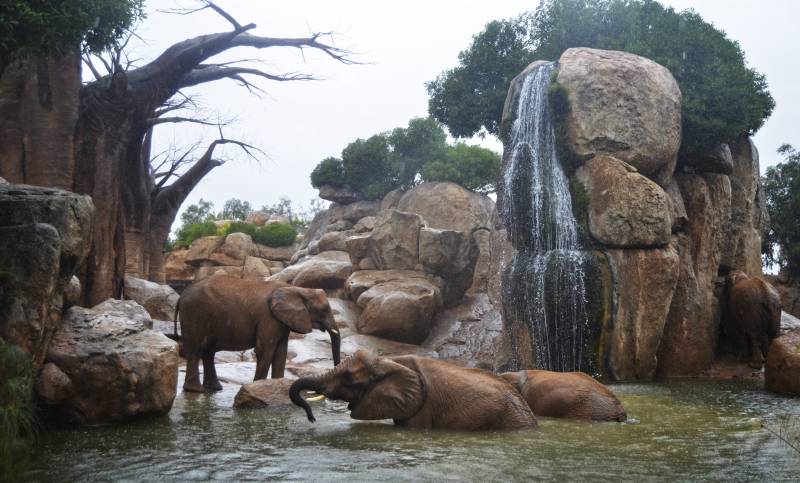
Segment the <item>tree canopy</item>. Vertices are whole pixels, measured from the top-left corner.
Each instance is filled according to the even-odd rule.
[[[144,16],[143,0],[7,0],[0,3],[0,64],[29,55],[47,55],[77,44],[81,45],[84,52],[97,53],[112,45],[138,20]]]
[[[783,162],[768,168],[765,175],[762,179],[763,187],[770,219],[770,229],[764,242],[764,252],[766,260],[771,263],[777,263],[795,277],[800,276],[800,226],[798,222],[800,218],[800,153],[787,143],[777,150],[784,158]]]
[[[406,127],[397,128],[389,132],[374,135],[367,139],[358,139],[344,147],[340,158],[331,157],[323,159],[311,173],[311,184],[317,188],[327,184],[338,187],[347,186],[359,192],[369,199],[379,199],[394,188],[408,189],[423,181],[452,181],[472,190],[492,193],[500,160],[497,154],[487,149],[462,143],[448,145],[446,132],[439,123],[431,118],[413,118]]]
[[[683,134],[682,155],[696,153],[715,145],[758,130],[774,108],[774,101],[767,89],[765,77],[746,65],[744,54],[739,45],[692,10],[677,12],[652,0],[544,0],[535,12],[529,12],[515,18],[490,22],[483,31],[477,34],[468,48],[460,53],[458,66],[444,72],[428,84],[430,114],[445,125],[455,137],[467,137],[482,133],[498,134],[504,99],[511,80],[533,60],[557,60],[566,49],[573,47],[588,47],[631,52],[651,59],[668,68],[676,79],[683,93]]]

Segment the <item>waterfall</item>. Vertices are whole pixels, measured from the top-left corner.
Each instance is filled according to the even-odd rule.
[[[538,368],[559,371],[575,371],[585,367],[583,353],[588,343],[583,338],[589,323],[586,306],[586,253],[580,250],[577,222],[573,213],[569,184],[556,152],[555,131],[548,105],[548,94],[555,62],[540,66],[526,75],[520,93],[516,119],[513,124],[509,143],[506,147],[506,161],[502,179],[503,198],[501,215],[517,254],[507,268],[504,278],[503,297],[507,318],[526,325],[530,335],[535,364]]]

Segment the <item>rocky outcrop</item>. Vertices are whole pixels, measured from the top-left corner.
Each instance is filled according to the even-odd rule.
[[[94,209],[90,198],[62,190],[0,183],[0,322],[0,334],[6,341],[20,346],[33,357],[34,363],[38,368],[44,358],[50,337],[59,324],[63,302],[63,293],[87,255],[89,249]]]
[[[789,395],[800,396],[800,329],[785,333],[771,342],[766,361],[765,372],[765,388],[770,391]]]
[[[259,227],[265,225],[270,218],[270,214],[263,211],[254,211],[249,214],[245,219],[245,223],[252,224]]]
[[[375,228],[370,235],[367,244],[367,252],[369,257],[378,269],[383,270],[397,269],[402,270],[414,270],[419,262],[419,233],[424,223],[421,217],[413,213],[408,213],[395,210],[388,210],[381,213]]]
[[[324,185],[319,188],[319,197],[326,200],[345,205],[356,202],[362,198],[361,194],[348,187],[337,187],[330,185]]]
[[[194,268],[185,261],[188,249],[178,249],[168,252],[165,256],[165,278],[168,283],[181,282],[186,282],[191,281],[194,277]]]
[[[423,342],[430,332],[433,317],[442,306],[441,290],[438,285],[423,273],[409,270],[390,270],[380,271],[365,270],[356,272],[346,281],[345,292],[363,310],[356,325],[359,332],[393,340],[415,344]]]
[[[294,380],[284,378],[279,379],[264,379],[255,381],[241,386],[234,399],[233,408],[259,408],[288,407],[293,405],[289,397],[289,388]]]
[[[606,365],[609,377],[619,380],[651,379],[655,374],[657,366],[657,354],[668,313],[679,275],[679,257],[677,248],[673,244],[663,249],[647,249],[605,250],[612,271],[614,287],[614,302],[613,327],[608,335],[608,353]]]
[[[40,399],[47,409],[62,421],[88,423],[126,420],[169,412],[176,393],[179,358],[177,352],[177,344],[159,333],[150,330],[121,316],[73,306],[65,315],[62,327],[56,332],[47,351],[46,364],[36,385]]]
[[[274,280],[281,281],[295,285],[310,288],[335,289],[342,288],[353,270],[349,254],[342,251],[326,251],[314,256],[308,257],[272,276],[267,280]]]
[[[567,92],[569,101],[569,112],[566,119],[570,144],[575,153],[584,159],[603,154],[615,157],[633,166],[642,174],[664,186],[674,171],[681,142],[681,93],[676,81],[666,68],[648,59],[624,52],[582,48],[566,49],[559,59],[557,81]]]
[[[173,320],[179,297],[178,293],[168,285],[163,285],[127,275],[124,280],[124,294],[125,298],[135,301],[147,310],[152,318],[163,320]]]
[[[765,275],[764,279],[774,286],[779,294],[783,311],[788,313],[796,317],[800,317],[800,281],[792,279],[786,271],[783,271],[776,276],[772,275]]]
[[[589,229],[592,237],[603,245],[615,247],[648,247],[663,246],[669,242],[672,224],[670,216],[670,208],[667,195],[659,185],[641,175],[631,165],[610,156],[600,155],[589,160],[576,171],[577,179],[581,182],[589,198],[588,209]]]
[[[120,320],[135,326],[140,325],[151,330],[154,324],[153,319],[146,309],[135,301],[129,300],[108,299],[90,309],[104,315],[116,317]]]

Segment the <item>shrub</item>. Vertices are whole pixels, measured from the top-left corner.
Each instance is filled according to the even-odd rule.
[[[494,191],[497,174],[500,166],[500,157],[492,151],[475,145],[470,145],[459,143],[445,151],[443,159],[431,161],[424,164],[422,169],[421,176],[424,181],[451,181],[476,192],[487,193]]]
[[[631,52],[653,60],[669,69],[679,84],[683,97],[681,156],[688,156],[758,130],[774,109],[774,101],[768,90],[764,76],[746,65],[744,54],[739,45],[692,10],[677,12],[652,0],[544,0],[534,13],[528,13],[512,19],[491,22],[474,38],[470,47],[459,54],[459,66],[444,72],[428,85],[430,114],[446,125],[452,134],[458,137],[468,137],[481,132],[499,133],[503,104],[511,79],[533,60],[557,60],[566,49],[573,47],[588,47]]]
[[[207,222],[194,223],[183,227],[178,231],[176,245],[186,247],[190,246],[193,241],[203,237],[217,235],[217,228],[213,221],[205,221]]]
[[[319,188],[324,185],[329,185],[337,187],[343,187],[346,183],[344,167],[341,159],[333,157],[329,157],[322,160],[315,168],[310,175],[311,183],[314,188]]]
[[[29,356],[17,346],[5,343],[0,337],[0,480],[7,481],[16,479],[24,468],[31,453],[37,427],[33,397],[33,366]]]
[[[279,223],[272,223],[257,229],[252,236],[255,242],[264,245],[272,247],[278,247],[289,246],[293,244],[297,236],[297,231],[291,225]]]
[[[235,221],[231,223],[226,225],[222,235],[226,236],[232,233],[244,233],[248,235],[253,236],[257,230],[257,228],[255,225],[239,221]]]

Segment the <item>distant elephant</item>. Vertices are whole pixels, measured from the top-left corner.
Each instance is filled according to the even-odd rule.
[[[759,277],[750,277],[742,271],[732,271],[727,275],[726,284],[727,305],[726,309],[727,331],[733,338],[734,350],[740,358],[747,358],[751,367],[759,370],[762,366],[772,339],[777,338],[780,332],[781,304],[779,293],[770,284]]]
[[[536,416],[545,417],[579,419],[598,421],[614,421],[623,422],[627,420],[626,411],[616,396],[605,386],[583,372],[564,373],[541,370],[529,370],[501,374],[501,377],[510,382],[522,395]]]
[[[304,334],[316,329],[327,331],[330,335],[334,365],[339,363],[340,338],[328,300],[323,290],[295,287],[282,282],[246,280],[231,276],[218,274],[194,283],[182,292],[176,311],[175,332],[180,319],[182,334],[183,351],[187,359],[187,368],[184,391],[197,392],[222,390],[214,366],[214,353],[221,350],[238,351],[255,347],[257,362],[255,380],[264,379],[272,365],[272,378],[284,377],[289,333],[293,331]],[[204,370],[203,386],[200,385],[198,366],[200,358],[203,362]]]
[[[312,410],[300,393],[304,390],[311,390],[332,399],[348,401],[352,419],[367,420],[392,419],[396,425],[404,427],[459,430],[506,430],[535,428],[538,422],[529,407],[512,386],[501,378],[485,370],[464,368],[443,361],[417,356],[380,357],[365,351],[357,351],[354,355],[323,375],[298,379],[290,387],[290,399],[297,405],[305,409],[309,421],[315,421]]]

